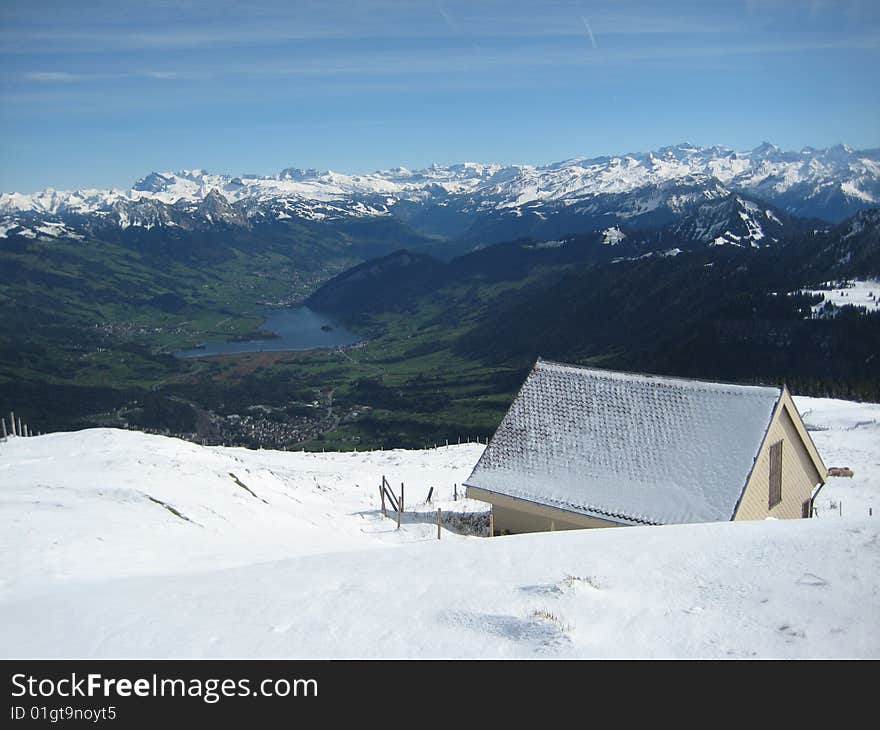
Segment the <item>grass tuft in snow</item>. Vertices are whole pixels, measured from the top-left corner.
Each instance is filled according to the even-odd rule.
[[[563,633],[570,633],[573,629],[572,625],[564,621],[554,613],[544,609],[538,609],[532,612],[531,616],[536,619],[550,623],[557,627]]]
[[[154,503],[159,505],[177,517],[187,522],[198,525],[198,524],[171,505],[153,497],[148,494],[144,494],[148,499]]]
[[[269,504],[268,501],[260,497],[237,477],[233,472],[229,472],[229,476],[233,479],[236,484],[254,497],[261,500],[264,504]]]

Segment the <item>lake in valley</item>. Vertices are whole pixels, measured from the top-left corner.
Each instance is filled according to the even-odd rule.
[[[192,358],[226,354],[237,354],[254,352],[297,351],[334,347],[354,344],[364,339],[329,318],[306,307],[297,307],[288,309],[270,310],[262,313],[265,318],[262,328],[277,335],[275,338],[240,341],[206,343],[200,347],[177,351],[176,356],[184,358]]]

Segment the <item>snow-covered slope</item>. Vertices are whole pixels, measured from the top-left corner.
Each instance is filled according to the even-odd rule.
[[[836,399],[813,398],[800,396],[795,399],[808,430],[827,467],[849,467],[855,472],[851,478],[830,478],[816,500],[816,513],[821,518],[880,516],[880,404],[860,403]]]
[[[253,451],[242,448],[204,447],[176,439],[116,429],[91,429],[0,443],[0,480],[9,487],[0,498],[0,513],[9,521],[0,538],[0,553],[15,553],[15,570],[0,570],[0,586],[5,590],[27,590],[49,583],[147,573],[185,572],[299,555],[363,548],[422,538],[422,530],[408,525],[399,536],[377,512],[379,486],[383,473],[396,485],[407,484],[406,501],[411,508],[422,502],[431,486],[435,486],[434,508],[486,509],[473,501],[451,502],[454,482],[462,483],[484,447],[472,444],[420,452],[404,451],[332,453]]]
[[[530,214],[545,220],[561,211],[581,216],[617,208],[623,217],[643,216],[658,207],[675,211],[687,202],[681,189],[699,189],[699,196],[714,188],[721,197],[733,191],[771,203],[791,214],[838,221],[880,202],[880,150],[856,151],[842,145],[821,151],[807,148],[799,152],[786,152],[766,143],[748,152],[736,152],[719,146],[703,147],[681,144],[651,152],[594,158],[577,158],[542,166],[470,163],[432,166],[415,172],[400,167],[361,175],[287,168],[272,176],[212,174],[200,169],[148,174],[127,190],[46,190],[31,194],[0,193],[0,236],[51,237],[48,232],[36,230],[47,221],[69,226],[82,217],[124,227],[165,225],[189,227],[217,222],[199,206],[213,195],[212,208],[223,207],[222,222],[243,225],[250,221],[281,220],[292,217],[316,220],[393,215],[397,206],[419,204],[423,219],[425,206],[444,220],[453,212],[466,218],[483,215]]]
[[[812,306],[812,316],[819,318],[836,317],[842,307],[852,307],[871,312],[880,311],[880,280],[854,280],[846,282],[845,286],[835,285],[829,281],[829,288],[819,289],[808,289],[800,290],[802,293],[821,296],[822,300]]]
[[[785,224],[778,214],[766,206],[759,205],[738,195],[731,195],[728,199],[721,201],[711,201],[701,205],[696,214],[682,221],[674,230],[685,239],[705,241],[714,246],[727,245],[746,247],[760,247],[778,241]]]
[[[0,652],[5,656],[202,656],[365,657],[428,656],[865,657],[879,657],[880,528],[866,510],[880,492],[880,405],[798,398],[827,463],[854,468],[853,479],[832,479],[821,495],[844,510],[821,504],[820,519],[566,532],[488,539],[445,532],[438,542],[431,506],[419,505],[432,485],[443,510],[475,508],[479,503],[451,502],[452,485],[465,477],[483,449],[475,444],[426,451],[314,454],[201,447],[174,439],[103,429],[0,442]],[[419,509],[401,527],[380,515],[377,485],[383,473],[396,486],[405,481],[408,507]]]

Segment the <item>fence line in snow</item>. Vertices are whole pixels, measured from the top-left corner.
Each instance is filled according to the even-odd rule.
[[[441,527],[444,523],[448,528],[470,534],[481,534],[494,537],[494,516],[491,509],[487,511],[459,512],[452,509],[444,513],[439,507],[434,511],[415,506],[408,511],[410,522],[429,523],[436,514],[439,540],[441,535]],[[405,483],[401,482],[399,495],[393,492],[385,475],[382,475],[381,482],[378,487],[380,508],[384,517],[388,517],[389,506],[394,512],[398,531],[404,521],[405,503]],[[426,507],[432,504],[435,487],[430,485],[425,501],[419,504]],[[453,485],[453,499],[458,502],[458,483]]]
[[[42,432],[35,432],[27,422],[23,422],[20,416],[17,417],[12,409],[9,413],[9,420],[7,428],[7,421],[5,416],[0,416],[0,442],[7,442],[10,436],[21,437],[31,437],[37,435],[42,435]]]

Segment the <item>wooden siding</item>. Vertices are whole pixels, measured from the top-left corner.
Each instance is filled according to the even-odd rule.
[[[495,535],[528,533],[561,530],[602,528],[620,526],[619,523],[598,519],[540,504],[468,486],[466,490],[467,497],[490,503],[493,507]]]
[[[824,466],[818,458],[813,444],[804,440],[809,438],[800,421],[800,417],[787,390],[780,399],[733,519],[738,520],[755,520],[770,517],[781,519],[793,519],[802,518],[804,513],[804,502],[811,499],[815,487],[824,482]],[[770,452],[773,444],[783,441],[781,465],[782,475],[782,500],[772,508],[768,507],[771,473],[771,463]]]

